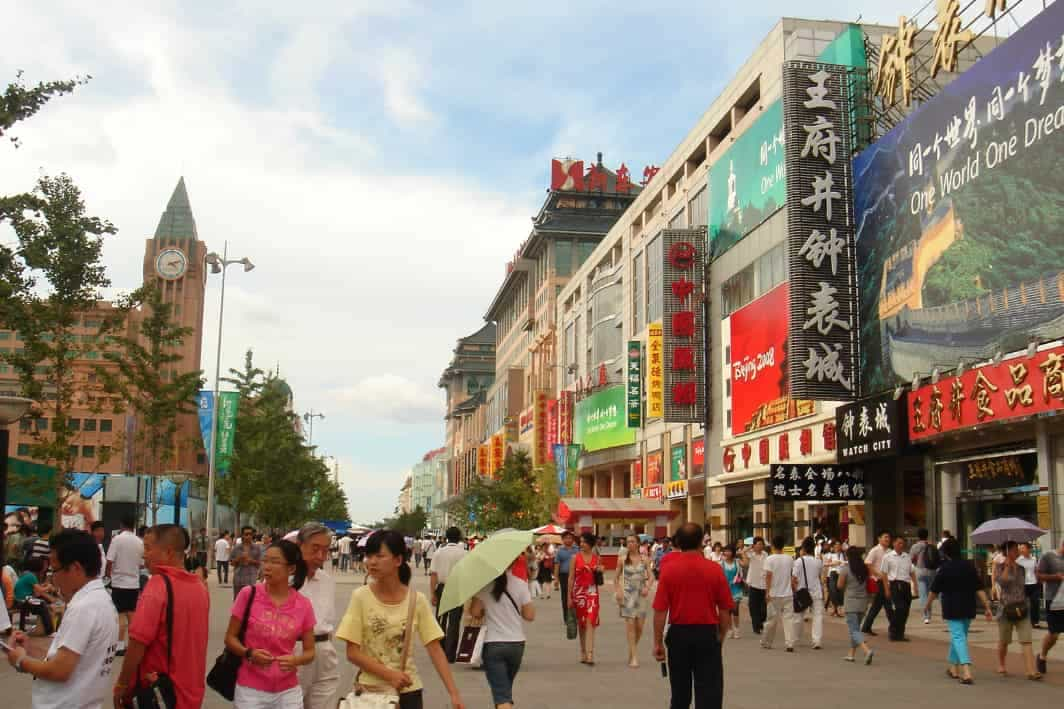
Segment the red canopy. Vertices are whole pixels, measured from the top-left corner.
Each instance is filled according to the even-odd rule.
[[[567,524],[585,515],[597,520],[607,519],[622,520],[650,520],[663,515],[671,520],[681,513],[656,499],[608,498],[578,498],[568,497],[560,499],[556,518],[559,522]]]

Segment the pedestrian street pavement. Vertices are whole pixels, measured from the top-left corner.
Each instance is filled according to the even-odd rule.
[[[941,619],[924,627],[915,606],[909,627],[910,643],[889,643],[886,639],[886,620],[881,616],[875,625],[880,637],[870,639],[877,653],[871,666],[842,662],[848,643],[842,619],[825,618],[824,650],[809,649],[809,624],[805,624],[805,639],[794,654],[784,653],[781,631],[774,650],[762,650],[751,630],[744,605],[740,640],[728,640],[724,648],[725,680],[725,706],[729,709],[763,709],[780,706],[789,709],[822,709],[826,706],[858,706],[862,709],[934,707],[938,709],[1022,707],[1039,708],[1059,705],[1064,692],[1064,643],[1059,644],[1044,682],[1037,683],[1023,680],[1022,660],[1015,645],[1009,657],[1010,678],[995,676],[995,626],[978,618],[973,624],[972,648],[976,685],[964,686],[945,678],[946,632]],[[515,705],[521,709],[591,709],[604,704],[612,709],[663,709],[668,706],[668,685],[652,655],[650,618],[640,648],[641,668],[628,669],[624,629],[608,586],[603,589],[603,617],[596,644],[596,666],[580,665],[578,642],[566,640],[558,595],[537,602],[537,621],[526,626],[529,638],[523,665],[515,685]],[[30,709],[31,678],[18,674],[4,661],[0,666],[0,709]],[[230,587],[219,588],[211,579],[211,640],[208,652],[208,667],[220,651],[233,594]],[[488,709],[493,705],[483,672],[459,664],[453,668],[467,708]],[[418,648],[414,656],[426,687],[426,709],[447,709],[447,696],[424,651]],[[342,614],[352,591],[361,585],[361,576],[338,573],[337,608]],[[345,691],[353,683],[354,669],[344,659],[342,643],[337,644],[342,666],[341,688]],[[206,709],[219,709],[232,706],[207,689]],[[428,579],[420,571],[414,572],[417,589],[427,593]]]

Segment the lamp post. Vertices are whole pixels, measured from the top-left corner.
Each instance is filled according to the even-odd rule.
[[[9,441],[9,433],[7,426],[18,421],[27,414],[34,403],[32,399],[12,396],[0,396],[0,516],[6,511]]]
[[[308,446],[313,446],[313,431],[314,419],[320,419],[324,420],[325,417],[323,413],[315,413],[312,408],[309,412],[304,413],[303,418],[309,427],[308,442]]]
[[[211,267],[211,273],[222,275],[221,286],[215,374],[213,392],[213,400],[209,457],[208,488],[206,506],[206,526],[209,540],[213,538],[214,508],[214,488],[215,484],[218,423],[220,373],[220,362],[221,358],[226,272],[229,265],[241,264],[245,273],[255,268],[254,264],[246,257],[239,259],[228,259],[228,244],[226,240],[223,249],[223,254],[220,258],[216,252],[210,252],[204,262]],[[208,542],[208,568],[214,564],[214,545]]]

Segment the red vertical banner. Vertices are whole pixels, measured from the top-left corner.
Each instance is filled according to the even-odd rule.
[[[545,391],[537,391],[534,396],[533,411],[533,444],[534,448],[533,465],[543,465],[550,461],[548,442],[547,406],[547,396]]]
[[[663,353],[665,410],[664,418],[667,422],[684,423],[701,423],[705,415],[705,326],[702,299],[705,283],[705,248],[707,239],[705,227],[690,229],[667,229],[663,231],[662,252]]]

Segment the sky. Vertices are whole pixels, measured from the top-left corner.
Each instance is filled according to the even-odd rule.
[[[144,240],[151,236],[179,177],[184,176],[200,237],[211,249],[254,261],[254,272],[231,269],[227,282],[221,369],[240,368],[249,347],[258,366],[278,369],[294,389],[296,410],[324,413],[314,426],[314,445],[337,459],[354,521],[370,522],[390,515],[409,467],[444,442],[444,396],[437,384],[458,338],[478,330],[509,259],[530,231],[530,219],[542,205],[552,156],[570,156],[634,168],[663,163],[781,15],[889,23],[924,6],[924,0],[788,0],[628,3],[591,0],[579,3],[343,1],[329,2],[84,2],[16,0],[0,58],[0,77],[9,82],[20,69],[29,83],[89,74],[94,78],[72,95],[55,100],[14,131],[22,147],[0,144],[0,195],[30,190],[39,175],[68,172],[83,191],[88,213],[111,220],[120,231],[106,242],[105,263],[116,290],[129,291],[140,284]],[[209,278],[202,368],[213,381],[220,282]]]

